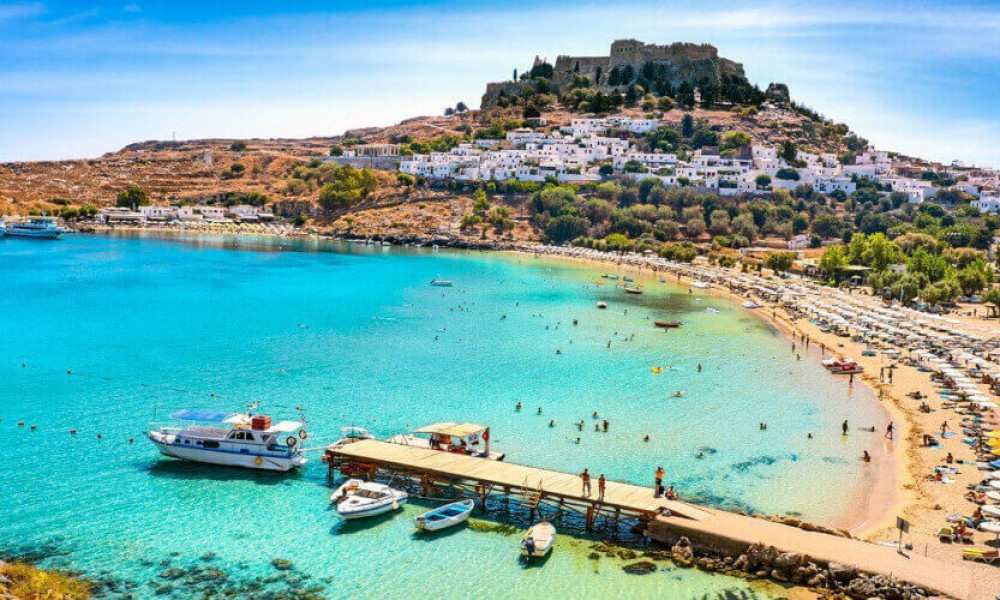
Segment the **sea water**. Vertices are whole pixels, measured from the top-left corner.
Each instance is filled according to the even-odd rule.
[[[642,296],[631,296],[590,268],[526,256],[266,239],[185,237],[175,240],[71,236],[59,241],[3,240],[0,244],[0,555],[24,557],[105,580],[111,597],[191,596],[191,589],[226,589],[239,596],[287,591],[331,597],[551,597],[680,598],[763,595],[739,580],[660,565],[656,574],[630,575],[621,569],[632,560],[591,555],[595,537],[561,536],[549,561],[531,569],[517,562],[518,520],[479,514],[473,526],[430,537],[414,536],[411,518],[435,504],[417,501],[392,516],[347,524],[331,510],[319,451],[295,474],[273,474],[198,465],[161,457],[142,434],[149,422],[181,407],[241,411],[252,400],[278,419],[301,407],[309,421],[307,447],[330,442],[345,425],[363,426],[380,437],[439,421],[469,421],[491,426],[493,447],[514,462],[649,485],[659,464],[683,498],[724,508],[836,522],[858,501],[872,473],[856,458],[877,443],[873,434],[840,435],[840,422],[881,426],[885,418],[875,403],[830,374],[763,320],[736,304],[668,283],[648,283]],[[658,330],[653,320],[682,320],[680,329]],[[453,289],[428,285],[438,277],[455,281]],[[291,560],[291,570],[276,569],[275,558]],[[606,418],[609,432],[593,431]]]

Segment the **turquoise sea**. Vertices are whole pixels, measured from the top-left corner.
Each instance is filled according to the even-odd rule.
[[[794,515],[836,524],[861,500],[873,474],[856,459],[878,437],[860,433],[841,438],[840,422],[880,427],[886,419],[876,403],[824,371],[813,356],[796,360],[788,341],[761,319],[733,303],[670,284],[649,283],[643,296],[627,296],[611,284],[598,288],[599,271],[525,256],[347,245],[330,242],[194,237],[175,240],[70,236],[60,241],[0,240],[0,556],[22,556],[103,579],[107,597],[190,597],[215,588],[230,596],[318,593],[321,597],[551,597],[683,598],[775,595],[731,578],[672,568],[664,562],[655,574],[631,575],[622,570],[625,559],[589,559],[593,539],[561,535],[553,556],[541,567],[523,568],[516,560],[516,535],[492,527],[497,521],[480,513],[480,525],[431,538],[413,537],[412,517],[433,504],[413,503],[392,517],[344,525],[330,509],[319,452],[300,472],[284,475],[199,466],[160,457],[142,435],[156,409],[205,408],[239,411],[253,399],[278,418],[300,405],[310,421],[310,446],[332,440],[343,425],[362,425],[381,437],[440,420],[471,421],[492,426],[494,445],[512,461],[651,485],[655,468],[662,464],[683,498],[737,510]],[[652,326],[653,318],[681,319],[684,327],[663,333]],[[594,433],[593,411],[611,422],[609,433]],[[428,281],[438,276],[456,281],[455,288],[430,287]],[[281,572],[270,563],[276,558],[291,560],[295,568]],[[586,421],[582,435],[572,423]]]

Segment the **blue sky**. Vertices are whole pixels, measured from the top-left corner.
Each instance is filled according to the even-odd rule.
[[[485,82],[509,77],[513,68],[525,69],[536,53],[554,59],[557,54],[601,55],[615,38],[631,37],[650,42],[709,42],[719,47],[721,55],[743,62],[749,78],[763,86],[772,80],[788,83],[795,98],[854,129],[881,147],[939,160],[957,159],[1000,166],[1000,2],[721,2],[674,0],[667,2],[468,2],[436,1],[304,2],[125,1],[112,3],[0,0],[0,161],[93,157],[139,140],[214,137],[300,137],[338,134],[350,127],[390,124],[412,116],[437,113],[460,100],[477,107]]]

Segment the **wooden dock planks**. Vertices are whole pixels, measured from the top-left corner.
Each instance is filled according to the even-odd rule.
[[[754,543],[773,545],[781,551],[802,553],[824,562],[832,561],[855,566],[865,571],[894,575],[961,600],[992,600],[984,590],[993,588],[999,576],[994,568],[958,563],[943,563],[912,553],[903,556],[892,549],[861,541],[807,531],[768,521],[654,497],[652,488],[607,480],[604,499],[598,503],[598,485],[596,477],[591,478],[591,495],[583,496],[582,482],[579,475],[374,440],[365,440],[327,452],[337,458],[377,465],[381,468],[417,476],[427,474],[442,479],[471,481],[501,490],[507,487],[513,495],[532,495],[540,488],[546,498],[609,509],[653,518],[648,530],[653,539],[668,542],[682,535],[716,547],[744,548]],[[670,511],[670,516],[654,516],[663,508]],[[978,580],[988,582],[976,589],[972,582]]]
[[[493,461],[462,455],[373,440],[364,440],[329,452],[335,456],[362,462],[374,463],[416,473],[426,473],[448,479],[470,480],[503,488],[510,488],[513,493],[534,492],[540,488],[545,496],[587,504],[596,504],[637,514],[651,516],[663,508],[677,516],[690,519],[701,519],[710,516],[707,512],[689,504],[653,497],[653,489],[607,480],[604,499],[599,502],[597,476],[592,476],[590,496],[583,496],[582,480],[577,475],[500,461]]]

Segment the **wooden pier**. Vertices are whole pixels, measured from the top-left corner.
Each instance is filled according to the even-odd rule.
[[[755,542],[773,546],[782,552],[794,552],[810,556],[817,563],[837,562],[867,572],[893,576],[961,600],[994,600],[987,591],[997,578],[997,569],[980,565],[936,561],[913,552],[903,554],[893,548],[802,529],[769,521],[656,497],[652,489],[626,483],[607,481],[604,496],[599,496],[597,479],[592,477],[590,493],[585,495],[579,475],[375,440],[365,440],[325,451],[324,461],[328,463],[331,481],[336,469],[346,476],[410,478],[420,485],[425,496],[433,496],[437,487],[451,487],[478,498],[483,507],[488,499],[513,500],[528,510],[535,511],[544,507],[580,514],[590,531],[599,519],[640,530],[653,540],[669,544],[685,535],[697,546],[734,553],[742,552]]]

